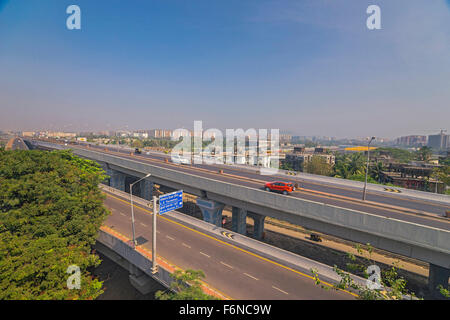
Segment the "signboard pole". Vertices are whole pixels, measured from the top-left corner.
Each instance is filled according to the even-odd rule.
[[[152,233],[152,273],[155,274],[157,273],[157,269],[156,252],[156,232],[157,212],[157,197],[153,195],[153,214]]]

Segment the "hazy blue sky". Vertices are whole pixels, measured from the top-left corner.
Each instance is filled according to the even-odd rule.
[[[70,130],[137,129],[193,127],[193,120],[203,120],[205,128],[278,128],[302,135],[394,137],[409,134],[429,134],[442,128],[450,129],[450,0],[308,0],[286,1],[252,0],[126,0],[95,1],[91,0],[0,0],[0,129],[40,129],[45,128]],[[71,4],[80,5],[82,12],[82,31],[69,31],[66,27],[66,8]],[[366,9],[370,3],[380,5],[382,12],[382,30],[369,31],[366,27]]]

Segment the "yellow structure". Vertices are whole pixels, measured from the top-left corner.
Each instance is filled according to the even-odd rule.
[[[357,146],[355,147],[348,147],[344,149],[347,151],[356,151],[363,152],[368,150],[368,147],[366,146]],[[369,147],[369,150],[373,150],[377,149],[377,147]]]

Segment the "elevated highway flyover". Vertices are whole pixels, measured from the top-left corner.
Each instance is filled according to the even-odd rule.
[[[192,166],[177,165],[149,157],[139,156],[128,153],[83,146],[64,146],[37,141],[33,141],[36,147],[48,150],[66,148],[71,148],[76,155],[96,161],[104,167],[110,177],[110,185],[127,192],[126,186],[130,180],[140,178],[151,172],[151,177],[140,184],[141,197],[145,198],[150,194],[151,182],[175,189],[181,189],[190,194],[198,196],[197,203],[201,210],[205,221],[220,226],[221,212],[225,204],[233,207],[233,231],[245,234],[245,223],[247,215],[254,219],[254,234],[256,238],[261,237],[264,227],[264,217],[271,217],[344,239],[364,244],[368,243],[377,248],[426,262],[430,264],[429,281],[430,289],[434,290],[440,284],[447,288],[450,274],[450,224],[448,219],[432,212],[416,211],[410,207],[401,207],[383,203],[355,201],[343,197],[301,192],[286,196],[261,190],[262,182],[247,175],[240,176]],[[448,209],[446,203],[439,203],[435,206]]]

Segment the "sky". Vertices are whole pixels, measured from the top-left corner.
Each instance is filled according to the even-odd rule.
[[[412,134],[432,134],[450,127],[450,0],[150,0],[146,1],[124,0],[93,1],[87,0],[0,0],[0,130],[55,130],[76,131],[169,128],[193,128],[194,120],[203,120],[203,128],[257,128],[278,129],[297,135],[316,135],[336,137],[394,137]],[[68,30],[66,26],[66,8],[73,3],[81,8],[81,30]],[[373,3],[381,8],[381,30],[368,30],[366,8]]]

